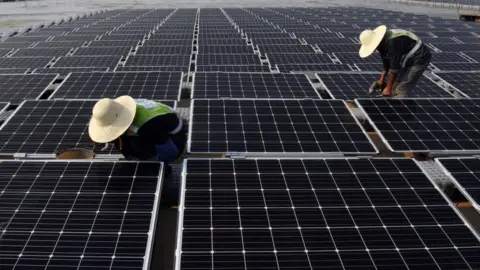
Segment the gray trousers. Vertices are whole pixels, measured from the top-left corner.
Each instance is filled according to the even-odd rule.
[[[395,98],[408,98],[411,93],[414,89],[416,84],[421,77],[424,71],[427,69],[428,65],[414,65],[401,70],[396,81],[395,82],[392,88],[394,93],[392,93]]]

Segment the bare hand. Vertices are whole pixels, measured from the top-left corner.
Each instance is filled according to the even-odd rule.
[[[391,89],[387,87],[384,89],[383,88],[382,95],[387,96],[391,95]]]
[[[379,80],[378,79],[377,84],[380,89],[383,89],[384,85],[384,81]]]

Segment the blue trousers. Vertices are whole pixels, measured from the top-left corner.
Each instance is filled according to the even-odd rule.
[[[160,145],[162,146],[157,146],[157,155],[148,160],[162,162],[164,163],[163,182],[161,196],[161,202],[168,205],[178,205],[179,203],[180,189],[180,185],[179,176],[174,176],[172,170],[171,166],[169,164],[170,161],[174,161],[173,156],[177,157],[180,154],[174,155],[170,154],[168,159],[168,155],[165,155],[165,145]]]

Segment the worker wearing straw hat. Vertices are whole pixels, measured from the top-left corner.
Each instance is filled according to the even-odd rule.
[[[97,102],[94,107],[88,130],[90,138],[97,143],[108,143],[113,142],[116,148],[128,159],[141,160],[162,161],[165,165],[165,176],[167,177],[171,174],[171,169],[168,163],[173,161],[180,157],[184,149],[187,138],[186,133],[186,129],[181,118],[169,106],[155,101],[140,99],[134,99],[129,96],[122,96],[115,99],[105,98]],[[171,177],[165,179],[163,190],[165,190],[167,201],[172,204],[178,204],[178,183],[172,183]]]
[[[394,95],[398,98],[408,97],[425,70],[427,69],[431,59],[431,54],[429,49],[414,33],[400,29],[388,29],[383,25],[373,30],[368,29],[362,32],[359,37],[361,44],[359,54],[361,58],[365,58],[371,55],[375,50],[380,53],[383,63],[384,69],[377,83],[379,89],[383,89],[382,96],[387,97]],[[388,83],[383,83],[390,72]]]

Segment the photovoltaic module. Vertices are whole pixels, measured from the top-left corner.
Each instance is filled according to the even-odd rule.
[[[222,269],[235,267],[247,269],[321,269],[328,265],[328,269],[409,269],[418,267],[448,269],[464,269],[475,268],[477,261],[476,256],[480,242],[469,226],[459,217],[457,212],[412,159],[334,159],[263,159],[249,160],[189,159],[185,162],[177,253],[177,270],[198,269]]]
[[[363,129],[357,122],[342,100],[260,100],[256,99],[230,100],[207,100],[198,99],[192,101],[191,110],[192,117],[189,133],[190,139],[188,148],[190,152],[205,153],[224,153],[228,152],[249,153],[331,153],[375,153],[376,151]]]
[[[0,268],[7,269],[35,268],[39,269],[58,268],[67,269],[111,266],[113,268],[144,269],[150,262],[162,180],[162,163],[145,162],[71,161],[0,161],[1,176],[0,181],[0,222],[1,226],[0,239]]]
[[[129,95],[135,98],[141,98],[155,100],[179,100],[183,74],[180,72],[87,72],[83,73],[72,73],[62,84],[57,91],[53,94],[52,98],[79,99],[98,99],[104,97],[117,97],[125,95]]]

